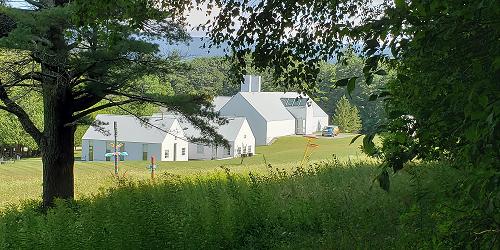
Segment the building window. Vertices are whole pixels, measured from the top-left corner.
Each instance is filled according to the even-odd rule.
[[[148,159],[148,146],[147,144],[143,144],[142,146],[143,148],[143,152],[142,157],[144,161],[147,161]]]
[[[237,150],[237,154],[240,155],[241,153],[241,147],[238,147]]]
[[[199,154],[203,154],[204,152],[204,145],[197,145],[197,153]]]
[[[252,153],[252,147],[250,144],[248,147],[248,152],[249,154]]]
[[[164,151],[164,158],[169,158],[169,150],[167,149],[165,150]]]
[[[181,150],[181,155],[186,155],[186,150],[187,149],[183,148]]]
[[[231,147],[227,148],[226,154],[229,155],[231,154],[231,148],[229,148]]]
[[[245,146],[243,146],[243,154],[246,154],[247,152],[247,147]]]
[[[246,133],[244,136],[245,140],[247,136],[246,137]]]

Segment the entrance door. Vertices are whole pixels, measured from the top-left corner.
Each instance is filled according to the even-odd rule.
[[[173,161],[176,161],[177,157],[177,143],[174,143],[173,154]]]
[[[93,161],[94,159],[94,150],[92,145],[90,145],[89,148],[88,155],[88,159],[89,161]]]
[[[305,119],[296,119],[296,134],[305,134]]]

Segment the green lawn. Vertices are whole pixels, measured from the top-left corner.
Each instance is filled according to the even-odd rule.
[[[275,143],[269,146],[261,146],[256,148],[256,156],[245,158],[242,165],[240,158],[223,160],[177,162],[159,162],[158,174],[170,173],[175,175],[188,176],[200,175],[221,170],[220,166],[227,166],[232,172],[245,174],[250,171],[264,174],[267,170],[264,159],[275,168],[290,169],[299,165],[303,157],[306,140],[298,136],[291,136],[278,139]],[[16,203],[25,199],[40,199],[42,190],[42,172],[40,159],[25,159],[12,164],[0,165],[0,208],[10,203]],[[90,195],[95,193],[101,188],[106,188],[112,186],[114,181],[112,177],[113,162],[75,162],[75,190],[77,198],[83,195]],[[347,138],[321,138],[316,141],[320,146],[312,153],[311,162],[331,158],[333,154],[341,161],[363,161],[370,160],[359,151],[360,140],[349,146],[352,137]],[[148,162],[142,161],[126,161],[120,163],[120,172],[132,180],[149,178],[149,173],[147,169]]]

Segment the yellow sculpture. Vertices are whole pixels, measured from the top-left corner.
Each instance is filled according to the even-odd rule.
[[[319,147],[319,145],[315,143],[314,143],[318,137],[314,135],[304,135],[304,138],[306,138],[307,142],[305,149],[303,158],[301,163],[301,167],[302,167],[305,165],[303,164],[307,164],[314,150],[315,149]]]

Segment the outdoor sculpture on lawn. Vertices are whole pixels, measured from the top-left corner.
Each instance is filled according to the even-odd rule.
[[[302,167],[306,164],[307,164],[314,150],[315,149],[319,147],[319,145],[314,143],[318,137],[314,135],[304,135],[304,138],[306,138],[307,142],[305,149],[303,158],[301,163],[301,167]]]
[[[114,158],[114,172],[117,177],[118,173],[118,157],[121,156],[128,156],[128,153],[126,152],[119,152],[118,149],[123,146],[123,144],[117,142],[117,123],[115,120],[114,125],[114,143],[110,143],[110,145],[114,150],[114,152],[108,153],[105,154],[105,157],[109,157],[113,156]]]

